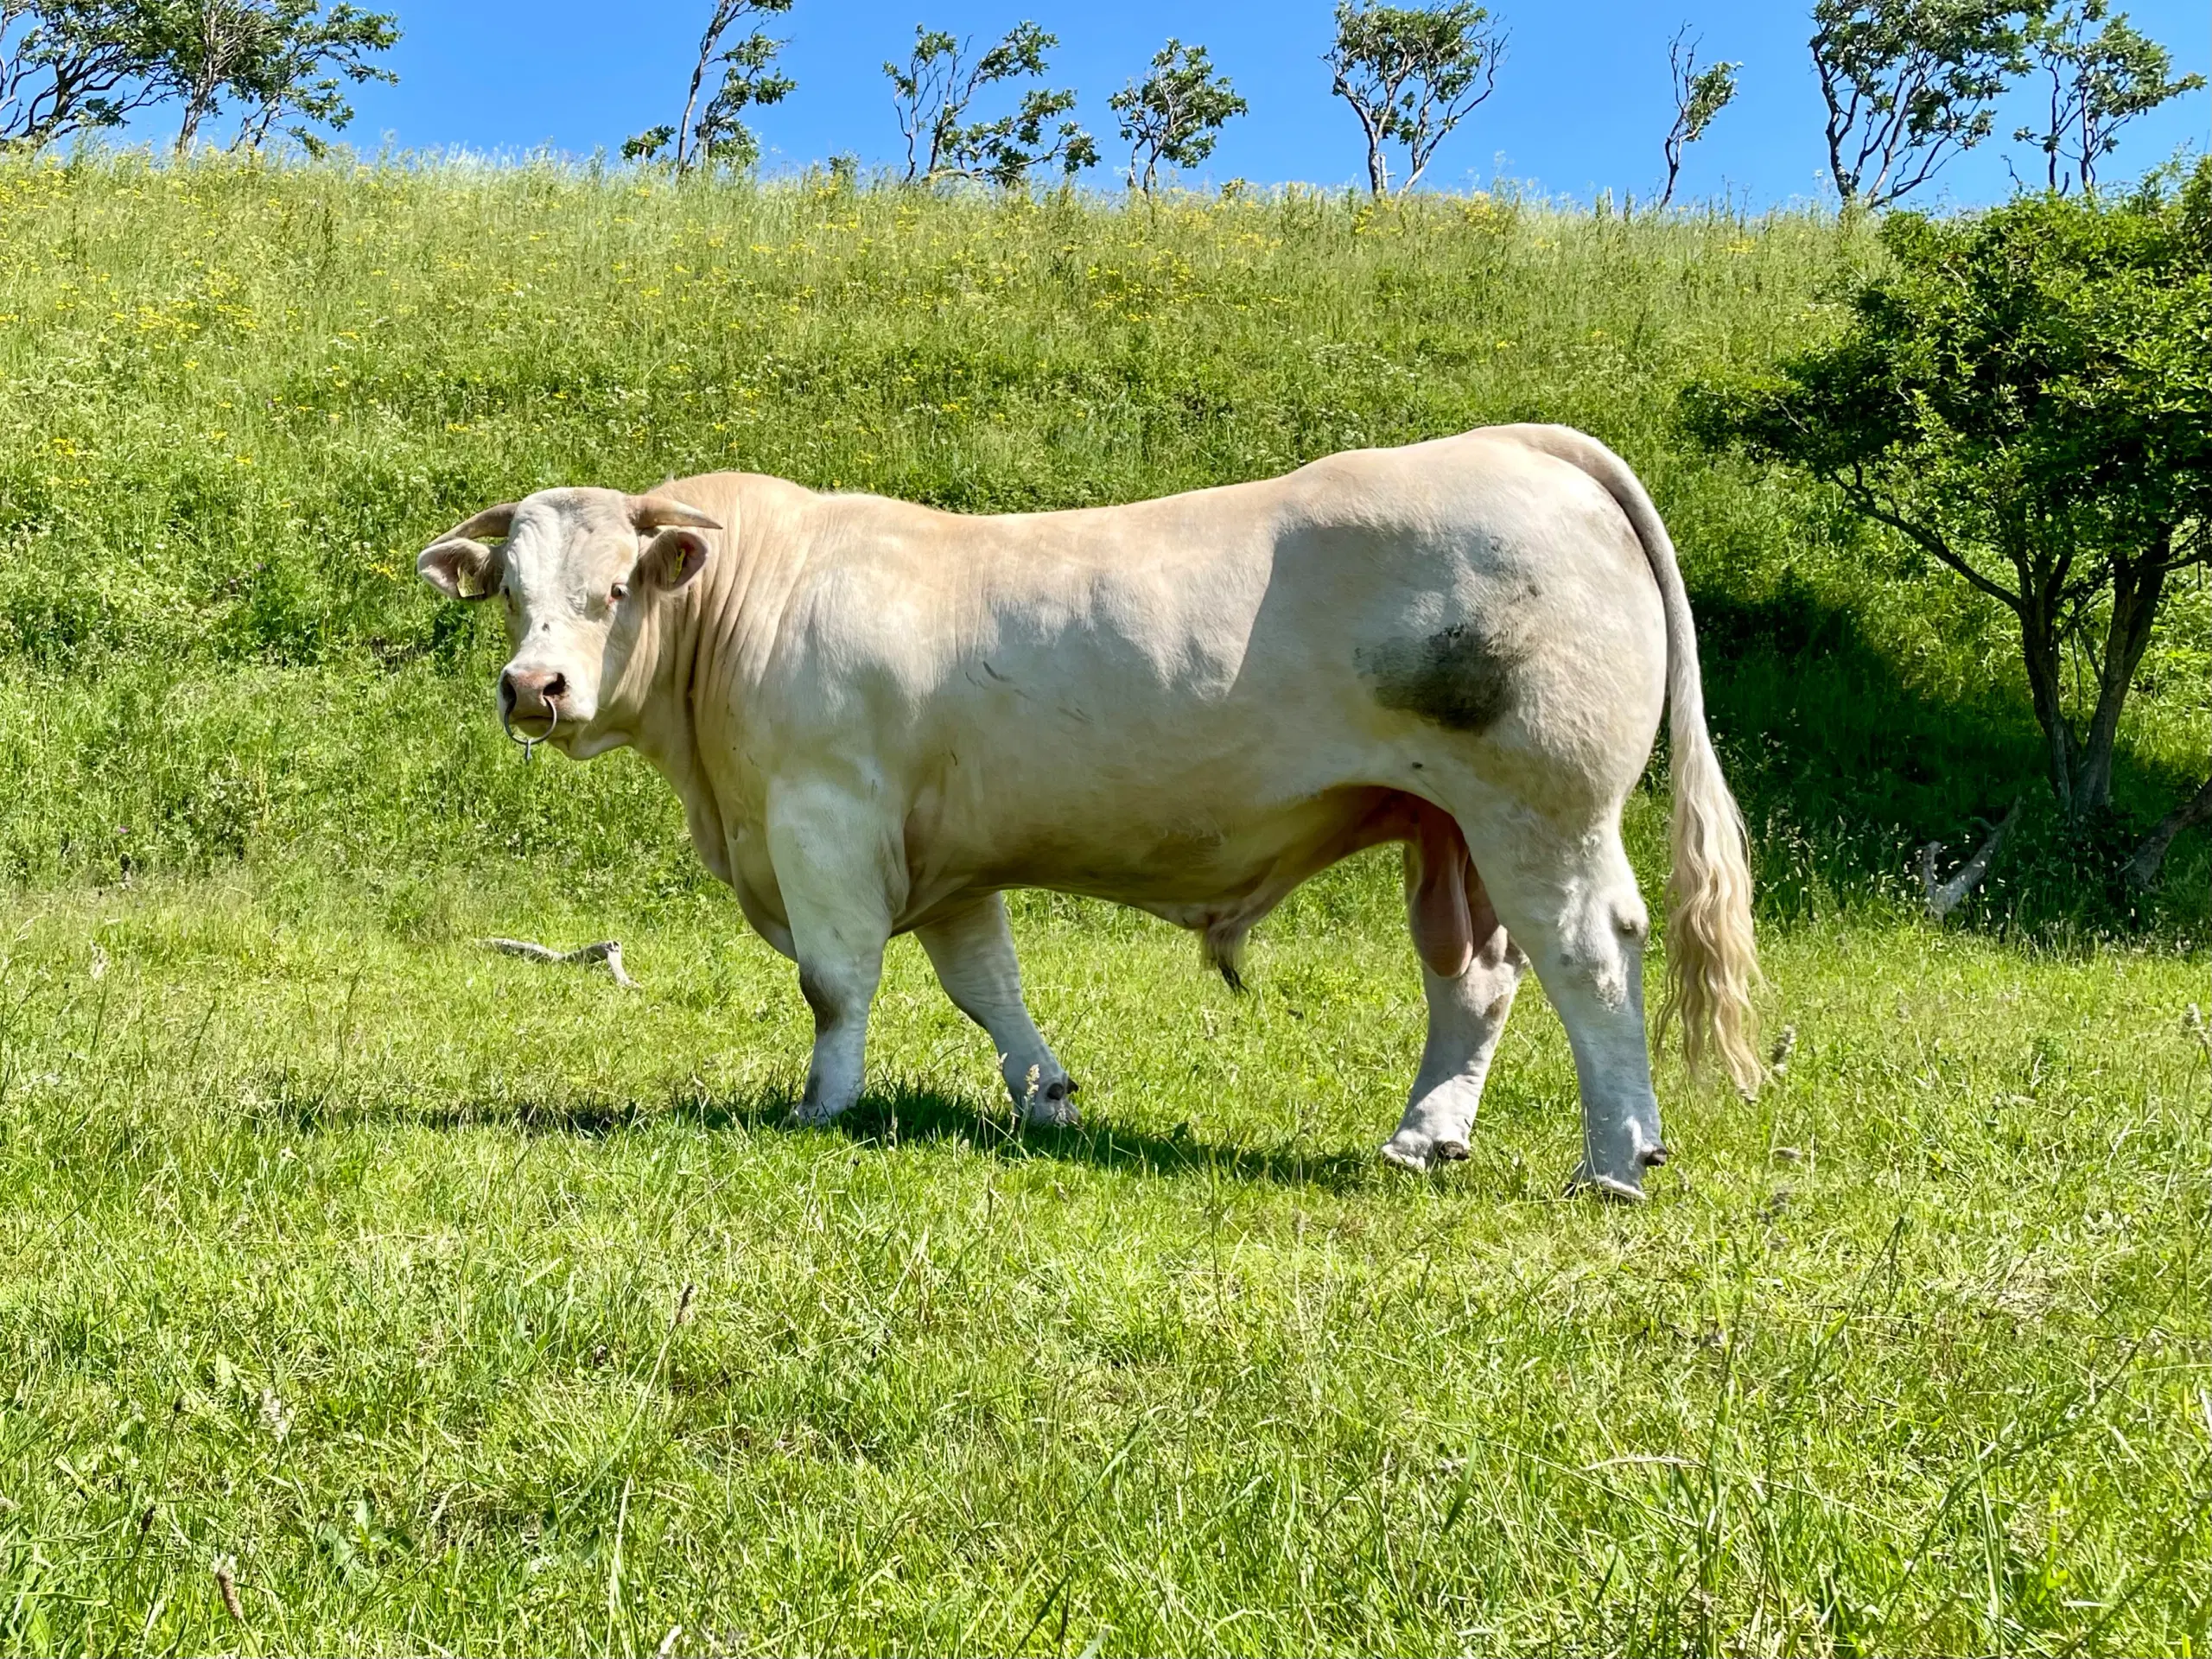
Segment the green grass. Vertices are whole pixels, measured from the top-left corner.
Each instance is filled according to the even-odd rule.
[[[750,1650],[2192,1652],[2212,1642],[2212,1375],[2206,1255],[2212,1066],[2202,1034],[2212,852],[2190,836],[2152,899],[2031,823],[1958,927],[1913,920],[1910,852],[2040,790],[2038,744],[2003,620],[1783,480],[1687,454],[1672,433],[1675,388],[1815,336],[1872,245],[1822,217],[1602,219],[1484,197],[1377,213],[1346,199],[996,201],[517,170],[143,164],[0,165],[0,1649],[571,1650]],[[1566,1044],[1540,996],[1522,1003],[1466,1165],[1414,1182],[1375,1166],[1419,1052],[1419,987],[1384,856],[1312,883],[1255,940],[1253,995],[1229,996],[1180,934],[1125,912],[1033,894],[1014,906],[1039,1019],[1084,1086],[1082,1131],[1015,1133],[986,1051],[898,943],[878,1008],[870,1096],[839,1133],[785,1130],[808,1037],[795,981],[696,866],[669,794],[634,756],[520,766],[488,715],[497,624],[419,588],[413,551],[474,508],[556,481],[624,485],[733,464],[977,510],[1103,502],[1281,470],[1318,454],[1519,417],[1568,420],[1614,442],[1648,478],[1685,551],[1720,747],[1754,825],[1770,1030],[1796,1029],[1789,1068],[1754,1104],[1660,1080],[1675,1160],[1635,1214],[1558,1198],[1578,1141]],[[2180,594],[2147,661],[2122,748],[2115,843],[2201,775],[2212,733],[2212,598]],[[487,934],[620,939],[643,991],[484,952]],[[1649,889],[1662,877],[1663,796],[1637,795],[1627,830]]]
[[[1582,425],[1635,462],[1668,516],[1705,621],[1714,722],[1758,836],[1767,914],[1801,919],[1891,905],[1922,842],[1967,843],[2018,793],[2043,801],[2041,750],[2005,616],[1783,480],[1685,452],[1673,429],[1679,386],[1758,363],[1821,332],[1876,250],[1870,236],[1817,215],[1593,218],[1481,196],[1377,210],[1351,198],[1179,199],[1145,207],[599,177],[562,171],[194,164],[0,164],[0,877],[37,887],[154,868],[207,869],[257,845],[376,842],[380,862],[464,864],[488,849],[391,810],[434,773],[451,819],[514,801],[460,745],[501,653],[495,618],[432,601],[411,575],[415,550],[477,507],[558,482],[645,487],[669,475],[734,466],[980,511],[1094,504],[1278,472],[1330,451],[1531,417]],[[2212,594],[2201,582],[2170,601],[2119,756],[2122,828],[2147,825],[2202,777],[2212,731]],[[2107,931],[2203,941],[2212,868],[2202,835],[2185,839],[2159,898],[2085,893],[2071,868],[1993,886],[1992,924],[2059,938]],[[369,714],[399,703],[443,734],[435,751]],[[588,785],[575,823],[633,810]]]
[[[519,887],[442,889],[399,924],[369,895],[211,884],[29,903],[6,963],[7,1091],[0,1108],[2,1642],[10,1650],[645,1650],[681,1624],[683,1651],[1662,1650],[2202,1652],[2207,1629],[2206,1053],[2183,1021],[2202,965],[2115,954],[2087,969],[1924,930],[1810,927],[1770,939],[1768,968],[1798,1040],[1787,1074],[1754,1105],[1662,1084],[1678,1159],[1633,1214],[1556,1197],[1577,1145],[1564,1037],[1533,997],[1510,1031],[1469,1163],[1429,1184],[1375,1166],[1420,1045],[1419,993],[1384,861],[1369,860],[1303,897],[1256,949],[1255,995],[1230,998],[1168,928],[1068,902],[1027,901],[1017,920],[1039,1016],[1086,1087],[1084,1130],[1014,1134],[983,1039],[950,1010],[910,943],[895,949],[875,1024],[876,1089],[846,1132],[789,1132],[807,1024],[788,969],[712,899],[639,917]],[[569,942],[619,929],[643,990],[486,954],[467,936],[523,929]],[[234,1556],[245,1624],[225,1615],[211,1567]]]

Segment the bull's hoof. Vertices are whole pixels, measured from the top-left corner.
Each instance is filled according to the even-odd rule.
[[[793,1129],[823,1128],[829,1126],[842,1113],[843,1108],[804,1099],[794,1106],[784,1120],[785,1128]]]
[[[1416,1174],[1427,1173],[1430,1167],[1430,1146],[1426,1141],[1416,1142],[1395,1137],[1380,1147],[1379,1155],[1382,1162],[1395,1168]]]
[[[1079,1125],[1081,1118],[1080,1109],[1073,1097],[1078,1085],[1071,1080],[1063,1078],[1048,1084],[1031,1096],[1023,1109],[1024,1121],[1033,1128],[1073,1128]]]
[[[1602,1200],[1639,1205],[1649,1201],[1649,1196],[1639,1185],[1611,1176],[1592,1173],[1586,1166],[1580,1166],[1565,1188],[1568,1197],[1587,1193]]]

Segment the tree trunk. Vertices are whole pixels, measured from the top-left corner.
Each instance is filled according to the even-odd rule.
[[[695,68],[686,101],[677,130],[675,168],[678,174],[685,170],[687,144],[689,141],[693,112],[706,67],[706,55],[702,53],[699,65]]]
[[[1979,849],[1961,867],[1947,882],[1937,880],[1936,860],[1942,849],[1941,842],[1932,842],[1922,848],[1920,872],[1928,909],[1933,918],[1941,922],[1985,879],[1990,866],[2017,823],[2024,803],[2017,796],[2011,808]]]
[[[2024,580],[2018,613],[2034,714],[2045,735],[2049,778],[2058,805],[2069,820],[2075,816],[2075,740],[2064,714],[2061,652],[2055,609],[2032,585]]]
[[[180,158],[188,157],[205,109],[195,90],[194,95],[187,101],[183,112],[180,131],[175,142],[174,154]]]
[[[2112,612],[2100,667],[2099,696],[2078,765],[2074,791],[2074,810],[2083,815],[2107,806],[2110,802],[2113,751],[2124,703],[2149,644],[2166,573],[2162,563],[2145,575],[2131,565],[2120,566],[2114,571]]]
[[[2212,779],[2209,779],[2195,795],[2167,815],[2141,842],[2130,862],[2128,873],[2132,881],[2139,887],[2149,888],[2156,883],[2165,856],[2173,841],[2186,829],[2212,821]]]

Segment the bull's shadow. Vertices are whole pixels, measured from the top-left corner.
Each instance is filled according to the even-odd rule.
[[[559,1100],[475,1096],[405,1107],[397,1115],[433,1128],[513,1127],[530,1135],[602,1140],[673,1121],[710,1134],[836,1135],[859,1147],[890,1152],[902,1146],[960,1143],[1001,1160],[1045,1159],[1166,1178],[1194,1177],[1315,1188],[1337,1193],[1384,1178],[1371,1148],[1330,1149],[1293,1140],[1249,1145],[1210,1139],[1182,1125],[1165,1135],[1096,1119],[1066,1129],[1018,1124],[1009,1108],[903,1081],[870,1089],[826,1130],[795,1128],[789,1120],[797,1096],[777,1087],[741,1096],[683,1093],[656,1102],[635,1097]],[[373,1099],[295,1087],[271,1090],[263,1114],[300,1135],[387,1115]]]
[[[1109,1121],[1091,1120],[1072,1128],[1018,1125],[1009,1107],[980,1108],[976,1101],[925,1088],[896,1084],[869,1091],[831,1128],[858,1144],[892,1148],[902,1144],[964,1141],[980,1151],[1007,1159],[1043,1158],[1166,1177],[1194,1176],[1343,1191],[1376,1179],[1377,1162],[1371,1148],[1329,1150],[1295,1141],[1243,1144],[1211,1140],[1183,1125],[1163,1135]],[[780,1128],[787,1104],[768,1121]]]

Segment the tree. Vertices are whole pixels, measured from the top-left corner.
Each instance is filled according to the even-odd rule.
[[[1003,81],[1040,79],[1048,73],[1047,53],[1058,41],[1032,22],[1022,21],[979,58],[969,58],[974,41],[917,26],[915,48],[906,67],[886,61],[883,69],[894,86],[894,106],[907,152],[906,180],[932,182],[946,179],[986,180],[1011,188],[1023,184],[1032,170],[1057,162],[1067,176],[1097,162],[1095,140],[1075,121],[1058,119],[1072,111],[1077,99],[1071,90],[1029,89],[1013,114],[963,124],[969,105],[983,89]]]
[[[1735,76],[1742,64],[1723,60],[1700,71],[1696,66],[1696,41],[1687,41],[1688,25],[1685,24],[1669,43],[1670,77],[1675,96],[1675,117],[1663,145],[1668,180],[1658,206],[1664,209],[1671,201],[1681,164],[1683,146],[1700,140],[1713,118],[1733,99],[1737,90]]]
[[[219,96],[260,46],[265,18],[257,8],[229,0],[207,0],[178,9],[174,37],[163,56],[162,78],[185,103],[175,150],[180,156],[190,153],[202,121],[219,111]]]
[[[1506,48],[1507,35],[1483,7],[1464,0],[1426,6],[1400,7],[1364,0],[1338,0],[1336,40],[1324,60],[1332,68],[1332,92],[1351,105],[1366,137],[1370,190],[1377,199],[1391,193],[1387,146],[1394,143],[1405,148],[1408,172],[1397,194],[1416,185],[1444,138],[1494,91],[1497,72]]]
[[[725,46],[730,32],[744,18],[788,14],[796,0],[715,0],[698,50],[682,115],[677,124],[658,125],[625,141],[621,152],[626,160],[652,160],[673,139],[677,172],[722,160],[741,168],[749,167],[760,158],[760,140],[741,118],[746,109],[775,105],[796,90],[797,81],[776,69],[775,60],[785,43],[758,29]],[[702,111],[698,101],[710,73],[719,67],[722,79]]]
[[[2117,147],[2117,129],[2137,116],[2207,84],[2200,73],[2171,79],[2172,59],[2166,48],[2134,30],[2124,12],[2107,18],[2108,0],[2084,0],[2078,10],[2070,5],[2031,14],[2025,30],[2026,47],[2050,84],[2047,125],[2016,129],[2014,139],[2034,143],[2046,156],[2048,186],[2053,191],[2094,188],[2098,162]],[[2101,22],[2105,26],[2093,35],[2089,29]]]
[[[2162,598],[2175,573],[2212,559],[2212,160],[2203,161],[2178,191],[2152,181],[2125,200],[2039,194],[1981,213],[1941,220],[1899,213],[1879,232],[1893,266],[1856,294],[1845,332],[1753,385],[1694,386],[1686,395],[1685,426],[1699,440],[1796,467],[1834,486],[1847,505],[2013,613],[2034,711],[2045,739],[2050,786],[2068,818],[2077,824],[2109,805],[2114,746],[2129,689],[2149,643]],[[2063,672],[2069,650],[2089,671],[2085,726]]]
[[[73,134],[120,125],[130,112],[162,95],[149,77],[160,57],[158,32],[149,26],[144,7],[127,0],[0,0],[0,148],[35,151]]]
[[[184,109],[175,149],[188,154],[204,122],[219,113],[224,98],[234,99],[245,108],[234,147],[257,148],[286,114],[338,130],[349,124],[354,112],[344,92],[347,84],[397,80],[391,72],[369,61],[369,54],[389,50],[400,38],[396,18],[340,3],[325,10],[320,0],[157,0],[143,7],[158,44],[149,81],[157,98],[181,99]],[[285,129],[311,151],[321,143],[306,125]]]
[[[1173,37],[1151,60],[1150,72],[1142,82],[1132,81],[1108,100],[1119,118],[1120,137],[1132,144],[1129,185],[1151,194],[1159,164],[1163,161],[1178,167],[1195,167],[1211,154],[1225,121],[1247,111],[1249,106],[1225,76],[1214,77],[1207,49],[1203,45],[1186,48]]]
[[[1928,181],[1949,159],[1991,136],[1994,102],[2010,79],[2027,68],[2018,0],[1816,0],[1810,46],[1827,113],[1826,130],[1832,179],[1846,206],[1885,207]]]

